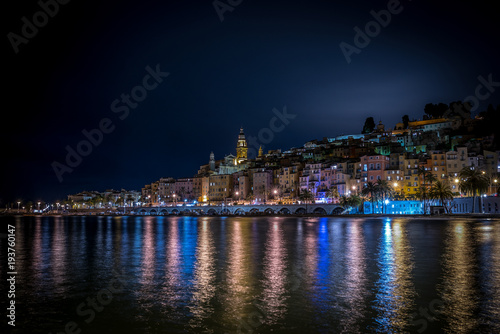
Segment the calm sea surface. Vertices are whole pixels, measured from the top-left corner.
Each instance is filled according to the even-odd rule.
[[[375,219],[311,218],[133,217],[0,217],[0,252],[2,328],[14,333],[402,333],[500,333],[500,220],[464,220],[388,218]],[[14,330],[6,324],[7,289],[7,227],[9,223],[16,227],[16,325]]]

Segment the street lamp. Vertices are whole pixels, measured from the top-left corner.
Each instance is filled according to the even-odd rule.
[[[41,202],[38,202],[38,212],[40,212],[40,206]]]
[[[19,209],[20,203],[19,201],[17,202],[18,206],[18,212],[19,214]]]

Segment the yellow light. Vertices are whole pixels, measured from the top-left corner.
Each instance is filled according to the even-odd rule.
[[[456,184],[457,183],[460,181],[457,179],[454,180]]]

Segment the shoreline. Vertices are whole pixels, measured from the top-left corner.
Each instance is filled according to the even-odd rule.
[[[356,214],[334,215],[308,214],[285,214],[281,215],[271,214],[259,214],[237,215],[219,215],[215,214],[211,215],[205,215],[183,214],[178,215],[174,214],[168,215],[143,215],[123,213],[110,214],[112,213],[101,214],[77,213],[53,214],[15,214],[0,214],[0,217],[59,217],[63,216],[72,217],[84,216],[89,217],[163,217],[214,217],[237,218],[242,218],[246,217],[251,218],[260,217],[277,218],[343,218],[397,218],[420,219],[450,219],[454,218],[463,219],[479,218],[500,219],[500,213],[495,214],[489,213],[472,213],[466,214],[462,213],[452,214],[430,215],[416,214],[417,215],[405,214]]]

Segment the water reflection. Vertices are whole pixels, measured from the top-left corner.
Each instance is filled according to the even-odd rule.
[[[59,215],[58,217],[54,217],[54,221],[52,243],[51,248],[52,252],[51,256],[52,270],[53,287],[54,291],[60,294],[64,294],[66,290],[66,286],[64,281],[66,276],[68,273],[67,269],[66,254],[67,249],[66,246],[66,234],[64,228],[64,223]]]
[[[252,280],[251,276],[252,266],[250,262],[250,249],[249,245],[250,233],[250,225],[235,219],[227,228],[228,237],[227,238],[227,258],[228,260],[224,276],[222,279],[222,289],[227,290],[221,301],[225,310],[223,316],[226,328],[233,328],[232,322],[239,324],[248,322],[247,316],[251,301],[251,292]]]
[[[334,330],[338,330],[333,325],[332,319],[338,314],[339,302],[339,296],[341,293],[340,285],[344,278],[344,262],[343,264],[344,249],[342,231],[342,224],[336,223],[328,224],[328,218],[323,218],[315,220],[313,233],[310,237],[311,241],[315,241],[315,249],[317,253],[313,263],[316,271],[313,283],[313,289],[312,300],[316,316],[328,325],[329,329]]]
[[[455,223],[449,223],[447,227],[445,243],[445,249],[442,262],[443,272],[443,281],[440,287],[440,292],[443,303],[443,313],[446,322],[445,331],[449,333],[471,333],[478,325],[475,313],[478,302],[478,292],[476,288],[476,272],[474,244],[472,227],[464,221],[458,221]]]
[[[479,256],[481,284],[483,294],[490,297],[483,300],[481,307],[482,311],[480,315],[482,324],[486,325],[491,330],[500,334],[500,231],[495,229],[491,222],[485,222],[478,227],[480,256]]]
[[[15,225],[14,223],[15,228],[16,242],[15,246],[16,260],[16,271],[18,276],[25,278],[25,270],[28,268],[24,267],[29,264],[29,260],[27,260],[26,256],[30,256],[25,252],[26,248],[26,244],[30,238],[24,235],[24,227],[21,222],[21,216],[17,216],[15,219]],[[2,265],[0,265],[0,269],[2,272],[6,272],[10,270],[2,270]],[[7,249],[7,247],[2,247],[2,251]],[[3,246],[1,242],[0,241],[0,246]],[[5,230],[0,232],[5,233]]]
[[[106,232],[104,238],[104,245],[103,260],[105,263],[104,267],[107,268],[111,268],[112,265],[114,260],[112,256],[113,255],[112,250],[113,233],[112,228],[112,224],[116,224],[116,222],[113,222],[113,218],[111,217],[107,217],[106,222]]]
[[[32,262],[34,280],[36,284],[37,288],[41,290],[43,286],[44,275],[45,271],[44,270],[44,266],[43,253],[43,239],[41,218],[36,216],[35,221],[35,227],[32,252],[32,258],[33,264]]]
[[[304,222],[305,227],[304,250],[303,256],[304,270],[304,282],[305,288],[313,294],[314,294],[314,288],[316,283],[317,263],[318,265],[317,237],[316,224],[309,222]]]
[[[23,321],[23,332],[51,332],[73,319],[84,327],[83,318],[75,315],[76,306],[94,296],[108,284],[113,271],[125,273],[125,288],[102,312],[96,313],[93,330],[110,333],[184,333],[290,333],[389,333],[412,332],[423,327],[411,326],[412,314],[419,313],[413,319],[429,322],[425,333],[496,333],[500,332],[500,221],[397,220],[330,218],[247,218],[127,217],[102,218],[94,217],[23,217],[19,235],[19,253],[25,252],[23,281],[19,280],[19,315],[29,313],[31,320]],[[420,306],[429,311],[432,321],[422,314]],[[431,299],[434,306],[439,306],[439,313],[429,310]],[[5,252],[0,252],[0,261],[7,263]],[[414,280],[425,278],[425,285]],[[419,289],[417,297],[414,285]]]
[[[287,256],[284,243],[283,226],[276,220],[270,223],[265,249],[263,272],[264,277],[263,282],[262,305],[265,317],[265,323],[269,325],[275,324],[284,317],[287,307],[287,292],[285,286],[287,283]]]
[[[155,278],[156,251],[155,244],[155,231],[156,219],[152,217],[145,217],[141,222],[135,221],[137,234],[134,240],[133,254],[134,259],[140,257],[140,261],[138,267],[139,270],[137,279],[138,287],[135,291],[139,311],[136,316],[137,321],[142,321],[149,324],[143,329],[146,332],[152,331],[152,325],[148,320],[155,317],[157,301],[157,281]]]
[[[123,267],[122,259],[121,255],[123,254],[122,245],[122,238],[124,233],[123,229],[123,225],[126,224],[128,217],[116,217],[113,221],[114,230],[111,238],[113,238],[111,247],[113,248],[114,252],[115,270],[118,271]],[[110,232],[111,235],[111,229]]]
[[[165,317],[173,319],[179,319],[183,311],[179,309],[186,292],[183,288],[184,283],[181,277],[181,247],[179,231],[179,217],[175,217],[169,220],[167,227],[165,254],[165,264],[164,269],[165,273],[162,279],[162,286],[158,297],[164,310],[163,313]]]
[[[376,284],[377,291],[375,299],[375,309],[377,312],[377,316],[375,320],[375,331],[381,333],[404,332],[408,330],[410,315],[414,308],[414,299],[416,295],[412,281],[412,273],[413,263],[411,257],[411,250],[408,243],[405,226],[405,223],[398,220],[391,222],[388,219],[384,224],[383,230],[379,246],[378,262],[379,272],[379,278]]]
[[[344,298],[345,308],[341,317],[341,333],[358,333],[362,332],[362,320],[365,316],[366,306],[365,296],[368,294],[367,287],[366,262],[366,251],[365,247],[362,227],[362,223],[358,221],[354,221],[347,227],[346,264],[347,275],[345,279],[345,283],[341,291]]]
[[[294,291],[298,290],[303,285],[304,277],[304,268],[303,249],[304,240],[303,227],[303,223],[302,218],[298,218],[296,225],[296,232],[294,252],[295,253],[291,276],[290,280],[291,284],[291,290]]]
[[[156,223],[152,217],[146,217],[144,220],[144,232],[142,246],[141,274],[140,281],[141,288],[142,292],[141,295],[143,295],[146,291],[150,292],[153,287],[153,283],[155,274],[155,254],[154,231],[154,224]]]
[[[191,329],[203,327],[203,321],[211,316],[214,311],[214,308],[211,302],[215,294],[215,261],[214,256],[215,250],[214,243],[207,218],[203,218],[199,224],[198,233],[198,239],[196,253],[196,258],[193,283],[192,305],[190,308],[193,318],[190,322]]]

